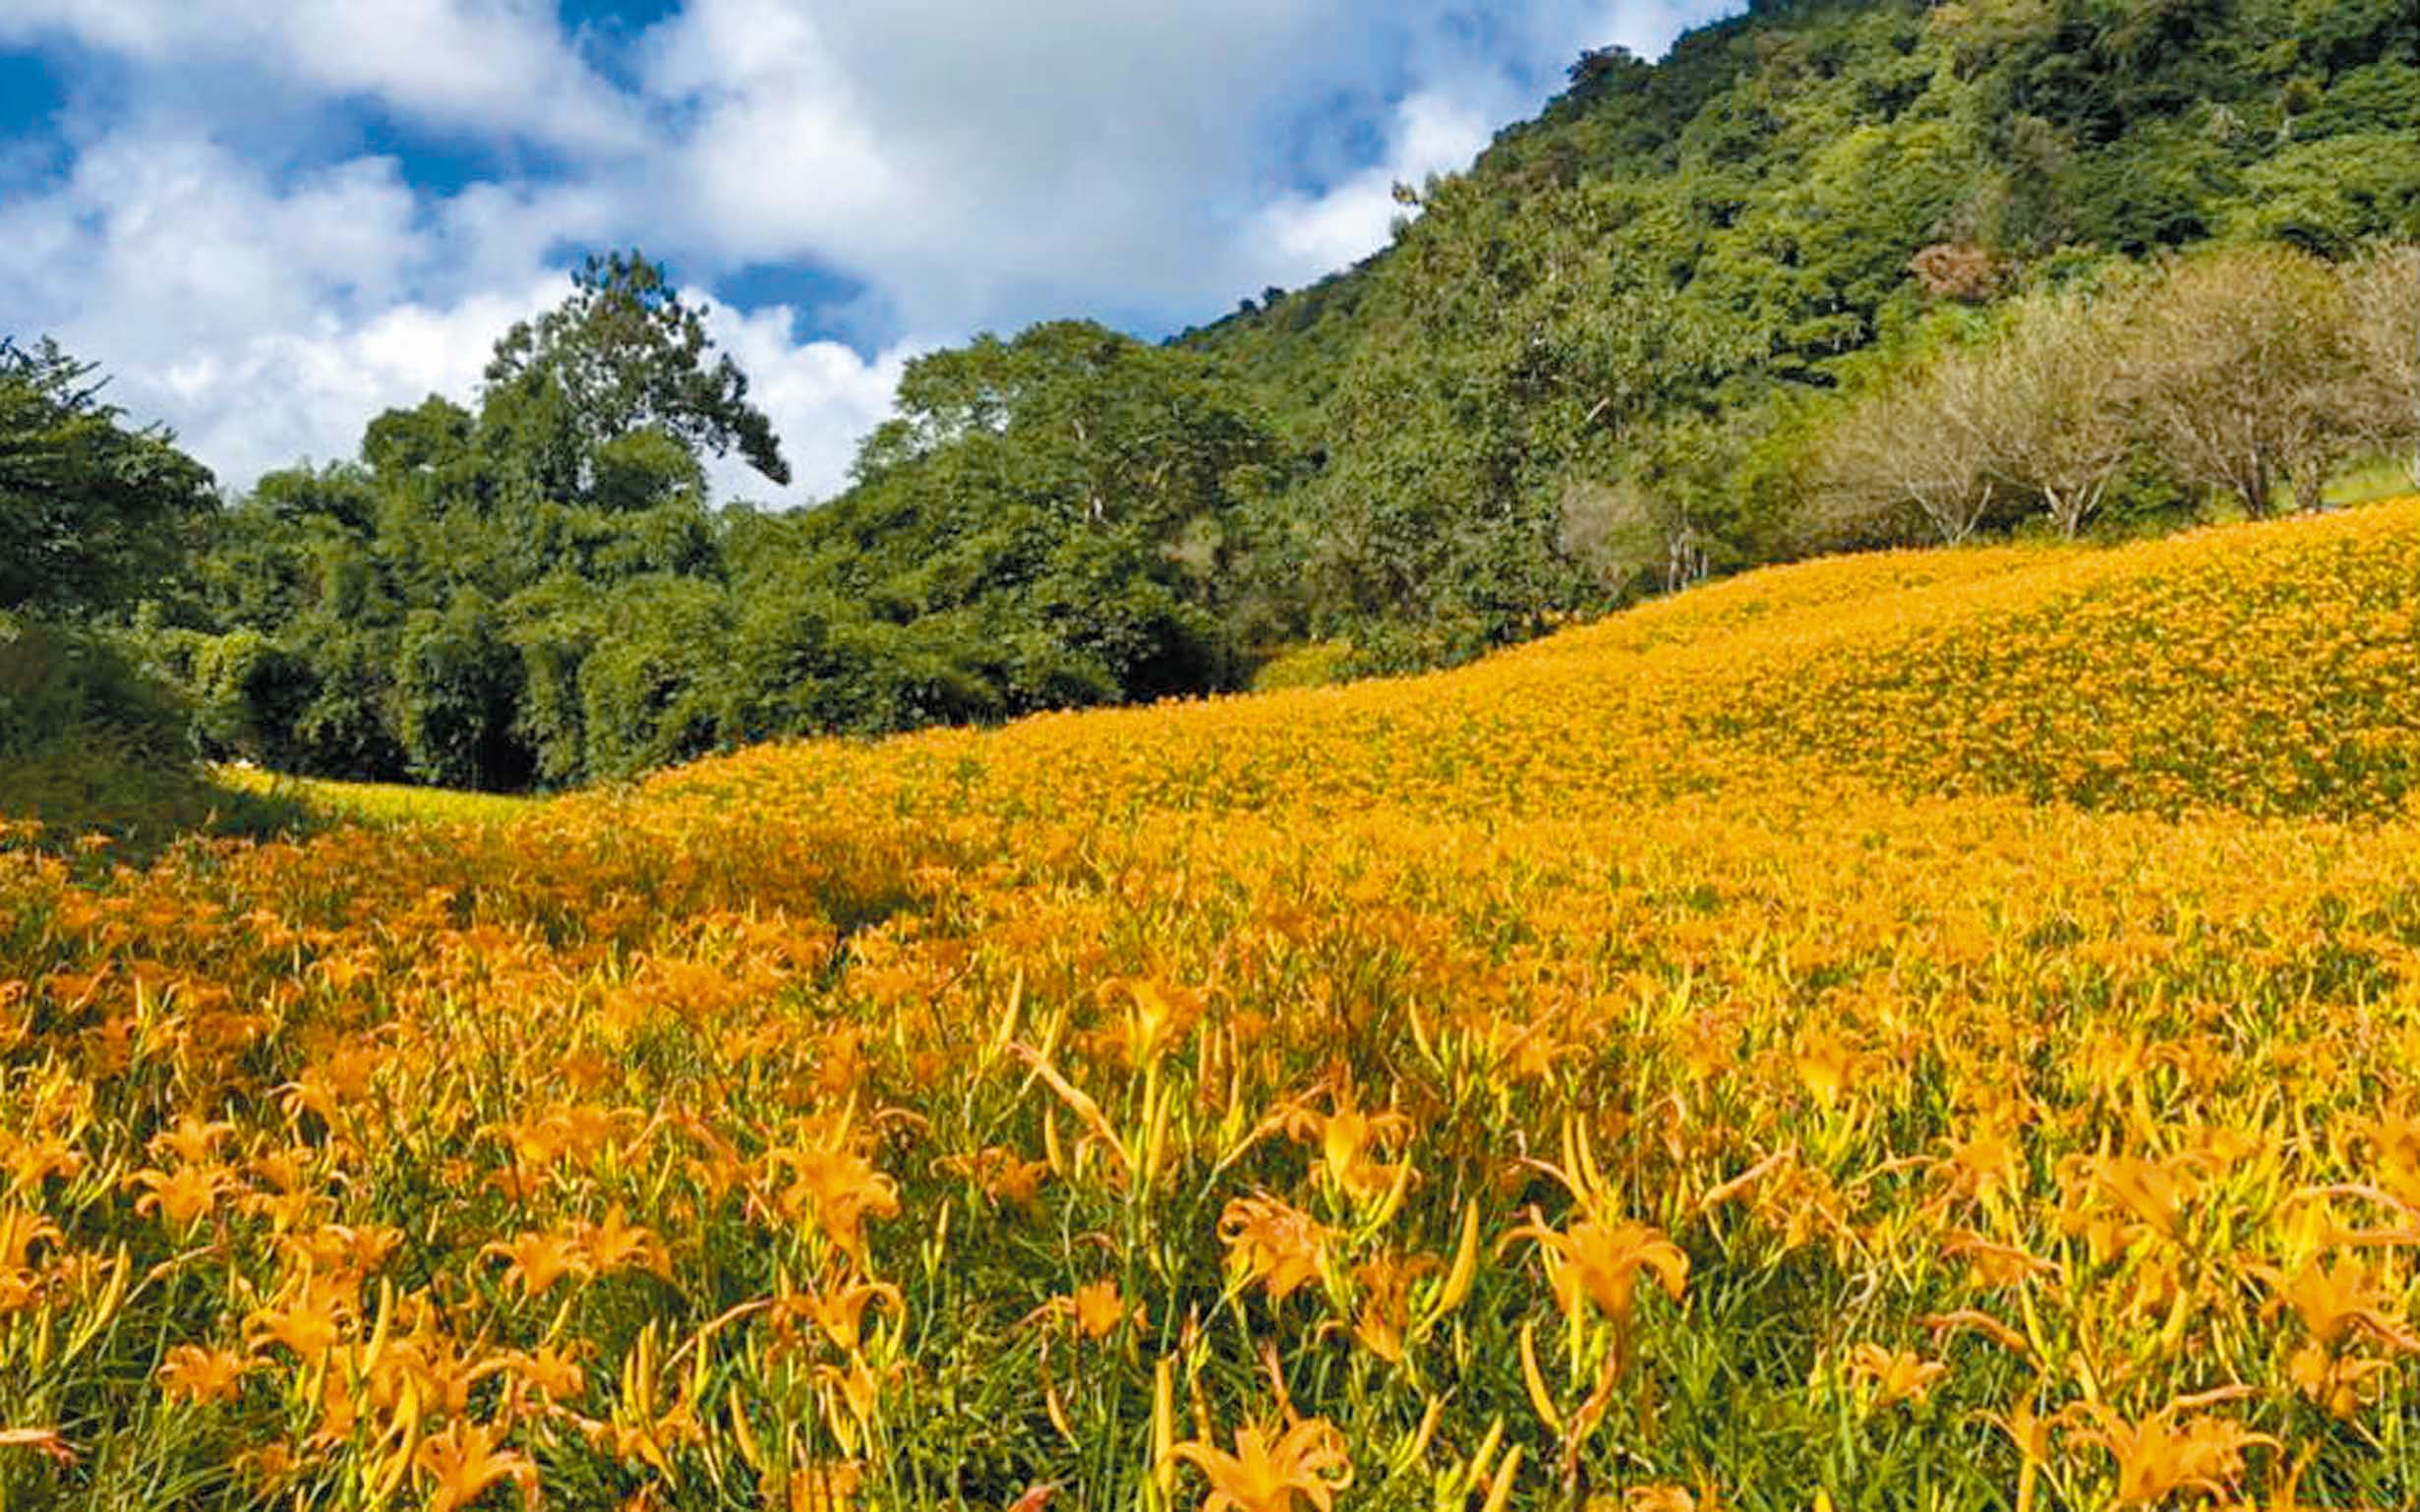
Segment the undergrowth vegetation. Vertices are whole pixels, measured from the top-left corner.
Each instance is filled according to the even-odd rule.
[[[2420,500],[2097,551],[2042,546],[1842,558],[1727,580],[1446,674],[903,737],[767,747],[492,822],[344,828],[300,843],[193,844],[141,868],[14,844],[0,861],[0,1478],[6,1505],[843,1507],[1807,1507],[2398,1506],[2419,1486],[2420,820],[2410,797],[2420,711]]]
[[[89,833],[107,833],[134,853],[151,853],[196,831],[262,835],[289,826],[302,815],[278,796],[214,781],[192,758],[186,710],[170,689],[147,674],[113,638],[79,627],[11,622],[0,612],[0,817],[40,822],[73,840]]]

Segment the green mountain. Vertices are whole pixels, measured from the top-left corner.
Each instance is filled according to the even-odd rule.
[[[2399,0],[1809,0],[1767,4],[1683,36],[1661,64],[1611,50],[1584,55],[1538,119],[1505,129],[1467,173],[1424,186],[1392,248],[1355,268],[1184,337],[1245,379],[1316,464],[1303,486],[1293,548],[1319,618],[1423,631],[1428,649],[1527,633],[1535,616],[1585,605],[1590,588],[1633,587],[1642,562],[1573,563],[1565,515],[1574,492],[1621,479],[1654,494],[1719,568],[1792,552],[1790,453],[1803,449],[1802,406],[1882,361],[1979,323],[1974,311],[2117,257],[2140,259],[2216,239],[2283,242],[2336,260],[2375,240],[2420,234],[2420,12]]]

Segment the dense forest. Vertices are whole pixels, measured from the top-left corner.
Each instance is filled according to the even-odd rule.
[[[787,514],[709,497],[703,459],[735,453],[776,484],[789,476],[776,436],[665,270],[635,253],[590,260],[565,304],[502,335],[480,390],[370,418],[355,459],[279,473],[226,501],[161,433],[129,429],[75,360],[46,346],[8,346],[0,375],[0,757],[30,750],[81,701],[149,743],[304,773],[518,790],[622,776],[735,744],[798,732],[872,732],[1242,687],[1254,679],[1448,663],[1708,575],[1821,551],[2021,532],[2140,532],[2230,509],[2313,506],[2331,470],[2420,436],[2420,23],[2408,0],[1778,0],[1683,37],[1664,62],[1591,51],[1537,119],[1505,130],[1467,172],[1409,187],[1393,245],[1360,266],[1159,345],[1065,320],[918,360],[838,498]]]

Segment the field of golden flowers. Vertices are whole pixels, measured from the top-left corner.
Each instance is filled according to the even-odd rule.
[[[1445,675],[855,744],[775,747],[506,816],[340,828],[295,843],[195,843],[138,869],[93,843],[0,846],[0,1506],[1227,1509],[2389,1507],[2420,1496],[2420,501],[2099,552],[2012,549],[1833,560],[1729,581]]]

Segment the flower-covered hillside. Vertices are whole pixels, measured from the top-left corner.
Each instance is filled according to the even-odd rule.
[[[0,856],[0,1484],[11,1505],[693,1506],[1446,1507],[2051,1507],[2210,1503],[2394,1505],[2419,1486],[2420,828],[2407,796],[2420,742],[2420,502],[2096,552],[2027,549],[1852,558],[1746,576],[1444,675],[859,743],[773,746],[488,824],[342,830],[298,843],[192,846],[146,870],[24,847]]]

